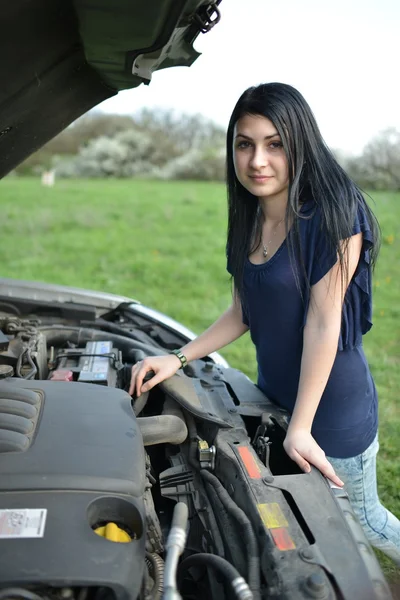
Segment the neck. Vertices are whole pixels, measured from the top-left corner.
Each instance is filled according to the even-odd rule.
[[[259,200],[260,207],[263,214],[264,220],[275,223],[282,221],[285,217],[286,213],[287,201],[288,201],[287,194],[283,197],[260,197]]]

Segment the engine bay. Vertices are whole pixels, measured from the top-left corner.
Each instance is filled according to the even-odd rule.
[[[146,356],[164,354],[188,341],[178,332],[135,311],[134,305],[123,303],[108,312],[86,305],[1,298],[0,311],[0,597],[33,600],[183,599],[352,598],[391,598],[377,560],[354,517],[344,491],[333,489],[316,469],[304,475],[286,455],[282,445],[289,416],[270,402],[242,372],[218,364],[208,357],[193,362],[148,393],[136,398],[128,395],[131,367]]]

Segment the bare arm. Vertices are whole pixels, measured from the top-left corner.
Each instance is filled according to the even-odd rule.
[[[226,346],[240,337],[249,329],[242,321],[242,310],[239,299],[235,298],[230,307],[204,332],[195,339],[184,346],[182,350],[188,361],[203,357]]]
[[[340,332],[344,294],[357,266],[362,246],[362,234],[358,234],[349,239],[345,258],[348,262],[347,280],[341,286],[341,273],[339,262],[311,289],[310,305],[304,330],[303,347],[300,376],[297,397],[287,436],[284,445],[289,456],[305,471],[310,471],[309,462],[315,465],[328,477],[338,485],[343,484],[335,474],[333,468],[327,460],[322,450],[311,437],[311,431],[313,420],[326,385],[337,353],[338,341]]]
[[[237,339],[249,329],[242,321],[242,308],[239,300],[235,297],[230,307],[204,332],[192,341],[181,348],[188,361],[203,357],[227,345]],[[135,390],[138,397],[142,392],[146,392],[162,381],[175,374],[181,365],[179,359],[174,355],[149,357],[133,366],[132,371],[131,383],[129,393],[133,394]],[[143,385],[143,381],[145,374],[152,370],[155,374],[150,380]]]

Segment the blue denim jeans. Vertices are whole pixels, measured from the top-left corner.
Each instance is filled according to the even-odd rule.
[[[393,559],[396,564],[400,567],[400,521],[380,503],[377,490],[376,473],[376,458],[379,447],[377,436],[370,447],[361,454],[350,458],[344,459],[327,457],[338,475],[345,484],[345,489],[348,494],[351,505],[371,545],[380,550]]]

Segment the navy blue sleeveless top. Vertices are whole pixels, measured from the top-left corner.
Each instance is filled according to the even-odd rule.
[[[312,435],[328,456],[346,458],[362,453],[372,442],[376,434],[378,425],[377,408],[377,394],[362,346],[362,337],[372,326],[372,311],[370,250],[373,244],[372,233],[365,213],[360,206],[354,223],[353,235],[362,232],[363,236],[362,250],[357,268],[347,291],[343,310],[341,331],[336,358],[313,422]],[[292,412],[296,401],[303,343],[303,329],[306,319],[310,293],[305,292],[302,298],[297,285],[290,259],[287,240],[285,240],[270,260],[263,264],[254,266],[248,259],[245,266],[242,298],[243,322],[249,326],[252,340],[256,347],[258,367],[258,386],[274,402]],[[304,217],[299,219],[300,236],[307,277],[312,287],[333,267],[337,260],[336,251],[330,251],[321,223],[319,210],[314,203],[305,203],[300,214]]]

